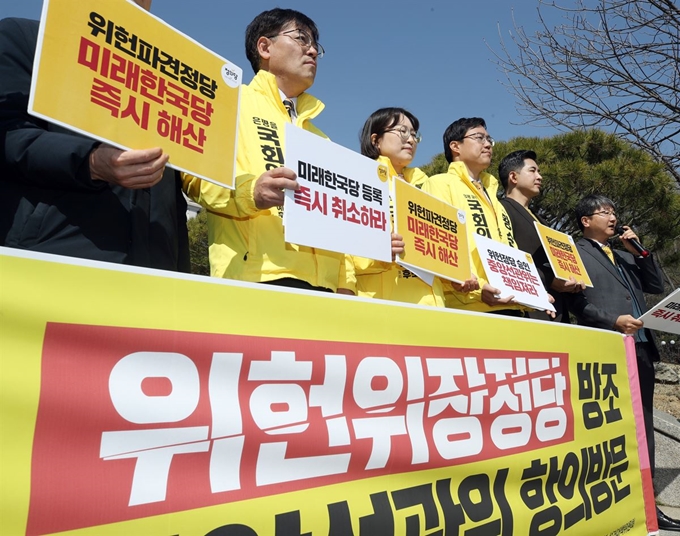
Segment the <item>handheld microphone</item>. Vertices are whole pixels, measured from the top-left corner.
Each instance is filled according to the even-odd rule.
[[[635,239],[625,239],[632,244],[635,250],[643,257],[648,257],[650,253],[647,249],[643,247],[639,241]],[[615,228],[615,232],[620,235],[625,232],[624,226],[618,225]]]

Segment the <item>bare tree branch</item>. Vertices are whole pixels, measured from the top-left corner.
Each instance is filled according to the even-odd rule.
[[[680,10],[674,0],[575,0],[570,8],[550,0],[538,0],[539,28],[531,35],[513,19],[513,29],[508,32],[510,41],[506,43],[501,33],[500,52],[494,52],[499,67],[507,76],[507,85],[517,98],[519,111],[530,122],[546,124],[567,129],[605,128],[628,140],[663,164],[680,185],[680,39]],[[556,25],[549,24],[545,15],[548,10],[560,13],[563,23]]]

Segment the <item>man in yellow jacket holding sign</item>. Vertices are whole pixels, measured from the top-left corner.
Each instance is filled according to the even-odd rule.
[[[481,118],[462,118],[449,125],[443,136],[445,157],[450,164],[447,173],[432,176],[424,183],[422,190],[466,212],[468,238],[473,272],[479,281],[479,290],[469,291],[461,285],[454,285],[453,290],[445,293],[446,307],[482,312],[490,312],[515,316],[524,316],[522,307],[513,300],[513,296],[500,297],[499,290],[491,286],[486,279],[482,262],[474,238],[476,234],[516,247],[509,217],[497,198],[498,182],[496,178],[485,171],[491,163],[494,140],[487,132],[485,121]]]
[[[188,195],[208,209],[209,247],[212,276],[306,289],[332,291],[348,287],[344,254],[285,243],[282,221],[285,190],[297,190],[296,172],[283,166],[285,123],[292,121],[295,125],[325,137],[310,121],[324,109],[324,104],[306,92],[314,82],[319,58],[323,57],[324,49],[318,42],[318,31],[314,22],[302,13],[293,10],[276,8],[262,13],[253,20],[246,30],[246,54],[256,74],[250,84],[242,87],[240,99],[236,188],[233,192],[188,175],[184,176],[184,188]]]

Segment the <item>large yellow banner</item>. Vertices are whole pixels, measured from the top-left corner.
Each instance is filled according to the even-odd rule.
[[[286,290],[0,249],[0,429],[0,534],[281,536],[302,535],[458,534],[462,535],[647,534],[643,489],[649,489],[648,462],[640,462],[631,391],[623,339],[619,334],[549,323],[449,311],[357,298]]]
[[[74,0],[44,0],[29,108],[30,113],[124,149],[160,147],[170,155],[170,166],[228,187],[233,187],[234,177],[237,113],[242,72],[240,68],[210,51],[130,1]]]

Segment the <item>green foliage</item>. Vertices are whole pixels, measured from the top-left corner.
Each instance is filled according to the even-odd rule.
[[[531,148],[537,152],[538,161],[544,180],[541,195],[533,201],[532,208],[546,218],[553,227],[575,236],[579,231],[572,211],[580,198],[593,193],[604,194],[616,203],[619,223],[632,226],[647,246],[654,250],[662,250],[680,236],[680,198],[674,182],[662,164],[657,162],[647,153],[620,139],[616,136],[599,130],[587,130],[558,135],[550,138],[518,138],[498,144],[495,148],[491,169],[497,172],[498,164],[504,155],[519,148]]]
[[[673,180],[663,166],[646,153],[614,135],[594,129],[586,131],[576,131],[547,138],[519,137],[506,142],[497,142],[489,172],[497,177],[499,163],[506,154],[519,149],[533,149],[536,153],[543,180],[541,195],[532,201],[532,210],[544,216],[554,228],[576,237],[579,233],[573,213],[574,207],[582,197],[594,193],[606,195],[616,203],[619,222],[634,228],[644,244],[653,250],[660,251],[673,245],[680,238],[680,196]],[[446,162],[442,153],[434,157],[422,170],[429,175],[446,172]],[[677,255],[672,259],[678,263]]]
[[[432,176],[437,174],[444,173],[447,171],[449,165],[444,156],[444,153],[440,153],[432,158],[431,162],[423,166],[421,166],[421,170],[428,176]]]
[[[207,213],[205,210],[201,210],[196,217],[187,222],[188,229],[191,267],[191,271],[193,274],[210,276],[210,269],[208,255],[208,238]]]

